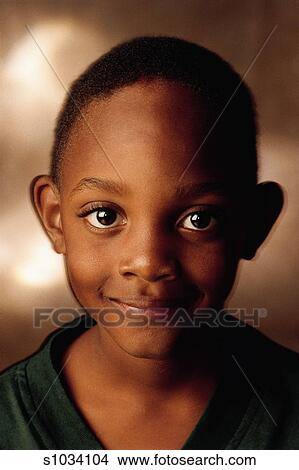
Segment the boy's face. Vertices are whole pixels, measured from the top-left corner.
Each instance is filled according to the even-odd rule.
[[[229,166],[229,149],[225,147],[220,133],[212,133],[181,180],[182,173],[200,146],[216,117],[192,91],[179,84],[155,81],[146,84],[138,83],[122,89],[104,101],[93,101],[83,112],[88,125],[80,118],[73,127],[65,153],[58,215],[62,229],[58,252],[64,253],[71,287],[80,304],[86,308],[118,307],[117,301],[136,305],[143,301],[161,300],[157,307],[185,307],[191,316],[195,308],[221,307],[232,287],[243,244],[245,225],[242,216],[245,210],[238,194],[240,189]],[[171,353],[183,329],[162,327],[110,327],[106,325],[104,334],[132,356],[161,358]],[[93,184],[83,184],[85,179],[92,179]],[[95,179],[103,181],[96,186]]]

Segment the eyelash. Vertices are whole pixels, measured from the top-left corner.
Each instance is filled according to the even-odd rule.
[[[89,206],[86,207],[81,209],[78,215],[80,217],[85,217],[93,212],[97,211],[95,210],[106,209],[111,209],[116,211],[117,213],[119,209],[115,207],[111,206],[111,204],[110,203],[106,203],[99,205],[99,203],[90,203]]]
[[[181,217],[176,225],[180,227],[181,226],[181,222],[185,220],[195,214],[201,213],[202,214],[206,214],[216,221],[216,225],[219,226],[224,223],[225,218],[225,214],[223,213],[223,209],[218,208],[214,206],[209,206],[205,205],[190,212]],[[99,203],[91,203],[88,207],[81,209],[78,215],[81,218],[85,218],[89,215],[93,213],[98,211],[107,209],[112,210],[122,217],[124,217],[119,209],[119,208],[112,206],[111,203],[102,203],[100,206]],[[89,222],[91,229],[98,232],[108,231],[119,227],[119,225],[115,226],[108,226],[105,228],[96,227]],[[187,228],[181,227],[190,232],[204,232],[212,230],[207,228],[205,229]]]

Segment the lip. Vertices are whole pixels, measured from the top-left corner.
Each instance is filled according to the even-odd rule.
[[[118,299],[109,297],[108,299],[112,302],[126,309],[129,308],[140,310],[149,309],[154,310],[152,309],[169,308],[174,308],[174,307],[178,308],[183,306],[183,302],[182,299],[158,298],[136,298],[132,299],[126,298],[127,299],[116,298]]]

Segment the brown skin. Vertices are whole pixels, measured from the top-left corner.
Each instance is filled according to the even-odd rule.
[[[36,209],[57,253],[64,255],[70,285],[79,303],[86,308],[114,307],[111,298],[129,302],[158,298],[180,298],[176,306],[183,306],[191,313],[196,306],[221,308],[232,287],[240,258],[250,259],[267,235],[281,208],[282,200],[280,188],[273,183],[258,185],[251,195],[251,209],[240,196],[242,177],[237,180],[232,164],[227,158],[228,150],[223,148],[220,131],[209,138],[182,179],[181,174],[200,145],[215,118],[204,103],[189,90],[179,84],[156,80],[123,88],[104,101],[95,100],[83,111],[90,127],[80,118],[73,127],[65,152],[60,192],[47,174],[36,178],[31,186]],[[138,328],[125,325],[117,328],[103,326],[99,320],[97,325],[74,341],[63,356],[64,374],[71,395],[85,419],[107,449],[172,449],[181,448],[205,409],[219,382],[223,354],[216,346],[216,333],[193,329],[142,326]],[[84,188],[79,191],[73,189],[86,177],[106,179],[126,186],[122,194],[112,193],[102,188]],[[89,207],[92,202],[114,210],[118,217],[109,229],[97,220],[97,205],[92,207],[93,213],[79,218],[82,207]],[[194,184],[205,184],[206,191],[184,197],[175,195],[176,188]],[[205,216],[201,213],[201,229],[193,225],[190,214],[205,210]],[[252,215],[248,221],[249,208],[258,222],[258,228]]]

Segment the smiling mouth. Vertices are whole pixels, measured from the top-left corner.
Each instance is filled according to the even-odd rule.
[[[141,312],[145,313],[146,311],[151,312],[161,312],[163,310],[174,312],[173,311],[184,307],[184,303],[187,304],[181,299],[167,299],[149,298],[123,299],[119,299],[108,297],[109,301],[113,303],[125,311],[129,309],[137,312]]]

